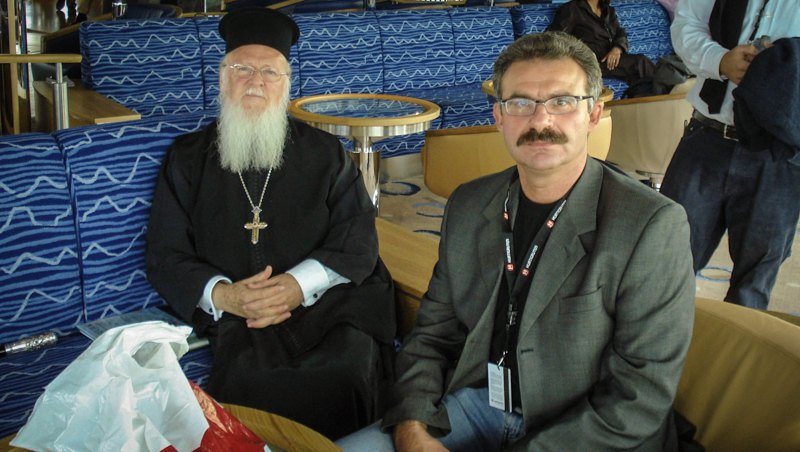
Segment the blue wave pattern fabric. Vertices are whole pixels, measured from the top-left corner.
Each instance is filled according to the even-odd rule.
[[[96,127],[61,130],[56,136],[64,151],[76,213],[78,234],[83,271],[84,298],[87,322],[164,303],[146,280],[144,253],[147,223],[156,179],[164,153],[176,136],[195,131],[207,124],[212,119],[204,115],[180,115],[165,119],[154,119]]]
[[[204,98],[200,49],[197,28],[194,21],[190,19],[169,20],[127,20],[84,22],[80,30],[83,55],[88,61],[89,70],[82,74],[84,84],[137,112],[144,118],[153,116],[192,113],[202,111]]]
[[[556,11],[560,5],[547,3],[533,3],[512,7],[511,12],[514,31],[515,36],[522,36],[533,33],[540,33],[545,31],[552,21]]]
[[[50,135],[40,134],[5,136],[0,142],[0,288],[0,344],[49,330],[65,332],[73,329],[83,319],[83,305],[81,297],[79,269],[73,210],[70,206],[68,189],[63,160],[55,140]]]
[[[381,55],[381,37],[376,16],[372,12],[297,14],[293,16],[301,31],[298,43],[292,49],[299,49],[300,69],[302,83],[299,87],[302,96],[335,93],[382,93],[384,82],[383,62]]]
[[[455,81],[456,85],[475,83],[479,84],[491,77],[494,62],[500,53],[514,41],[513,28],[510,13],[507,8],[453,8],[448,11],[451,17],[455,48]]]
[[[0,360],[0,437],[5,437],[18,431],[26,422],[34,407],[35,402],[44,391],[45,387],[81,353],[87,348],[91,341],[79,332],[76,331],[64,337],[60,337],[58,342],[55,346],[43,349],[6,356]]]
[[[396,94],[420,97],[416,94],[426,90],[436,92],[431,88],[441,88],[452,87],[455,83],[455,67],[452,23],[447,10],[396,10],[376,12],[383,46],[384,90],[387,94]],[[424,143],[424,133],[389,138],[381,141],[375,146],[381,153],[383,158],[399,156],[419,152]],[[431,128],[438,128],[444,118],[444,110],[436,124]],[[421,98],[437,103],[435,99],[428,97]]]
[[[654,0],[645,1],[641,0],[615,0],[611,4],[615,9],[620,23],[627,32],[630,44],[629,53],[643,54],[656,63],[660,57],[675,53],[671,43],[669,18],[665,9]]]
[[[86,349],[92,342],[77,330],[68,335],[60,337],[58,342],[55,346],[30,352],[21,353],[7,356],[0,360],[0,420],[0,439],[16,432],[25,424],[33,409],[36,401],[44,391],[45,387]],[[188,379],[205,388],[211,368],[213,357],[209,347],[204,347],[189,352],[180,359],[181,368]]]
[[[447,10],[397,10],[376,12],[383,44],[384,88],[385,92],[391,94],[401,94],[406,90],[453,86],[455,81],[455,67],[452,25]]]
[[[199,16],[194,19],[198,28],[200,51],[202,62],[203,106],[207,114],[217,115],[219,107],[219,74],[220,64],[225,53],[225,44],[218,32],[220,16]],[[291,81],[290,98],[296,98],[300,96],[299,81],[300,81],[299,62],[297,46],[292,46],[290,53]]]
[[[494,62],[498,56],[514,39],[511,15],[507,8],[454,8],[449,11],[452,20],[455,48],[455,89],[448,89],[438,95],[435,101],[442,107],[445,127],[461,127],[492,124],[492,100],[481,91],[481,82],[491,78]]]
[[[203,105],[207,112],[213,114],[217,114],[219,107],[219,67],[225,52],[225,43],[220,37],[218,29],[220,16],[200,16],[195,18],[199,36],[202,65],[203,95]]]

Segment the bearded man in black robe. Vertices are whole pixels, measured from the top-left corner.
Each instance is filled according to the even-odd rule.
[[[290,81],[289,50],[300,34],[296,24],[287,16],[272,10],[258,8],[233,11],[220,20],[220,34],[226,42],[226,54],[220,66],[220,114],[218,120],[203,130],[179,137],[167,152],[158,178],[147,236],[147,272],[149,281],[179,315],[192,323],[199,334],[209,336],[214,358],[207,391],[219,401],[258,408],[296,420],[335,440],[381,417],[381,392],[391,378],[391,345],[395,332],[393,288],[389,274],[378,257],[375,211],[356,168],[335,137],[286,117]]]

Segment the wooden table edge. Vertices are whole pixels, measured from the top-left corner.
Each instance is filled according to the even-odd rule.
[[[383,94],[370,94],[366,93],[354,94],[324,94],[301,97],[290,102],[289,107],[289,114],[297,119],[308,122],[332,124],[356,127],[369,127],[398,126],[429,122],[437,118],[441,111],[439,106],[432,102],[422,99],[406,96]],[[309,112],[300,108],[306,104],[321,101],[333,101],[343,99],[363,99],[400,101],[420,105],[425,109],[421,113],[387,118],[365,117],[354,118],[321,114]]]

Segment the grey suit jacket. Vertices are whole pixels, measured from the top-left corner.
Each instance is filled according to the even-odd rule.
[[[560,450],[660,449],[692,331],[695,288],[687,220],[683,208],[640,183],[590,158],[544,249],[523,311],[516,353],[519,367],[521,399],[527,434],[512,449]],[[398,377],[383,424],[384,428],[409,419],[421,420],[436,434],[449,431],[449,420],[440,398],[460,388],[479,385],[485,379],[497,296],[502,277],[502,206],[515,167],[460,186],[452,195],[446,209],[437,263],[414,328],[397,359]],[[520,182],[511,185],[510,212],[516,212]]]

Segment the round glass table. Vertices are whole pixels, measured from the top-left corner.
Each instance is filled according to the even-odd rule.
[[[373,143],[384,138],[420,132],[430,129],[431,122],[440,115],[440,107],[433,103],[425,100],[405,96],[378,94],[328,94],[303,97],[292,101],[289,106],[289,114],[295,118],[327,132],[352,139],[354,146],[351,156],[360,170],[368,193],[374,205],[379,209],[380,183],[380,153],[373,150]]]

